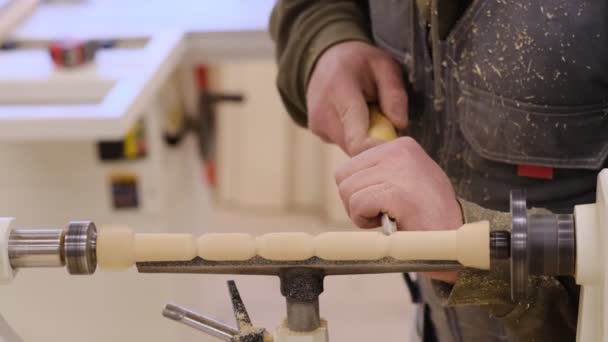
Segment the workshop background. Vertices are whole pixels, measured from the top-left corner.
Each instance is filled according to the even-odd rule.
[[[345,214],[333,180],[333,170],[347,157],[336,147],[324,145],[310,133],[294,125],[284,110],[274,84],[276,69],[267,24],[273,0],[176,1],[147,0],[68,0],[64,1],[0,0],[0,159],[0,216],[14,216],[17,227],[63,228],[69,220],[88,219],[102,224],[127,224],[139,232],[182,232],[198,234],[213,232],[244,232],[256,235],[280,231],[318,232],[355,229]],[[225,280],[235,278],[254,324],[272,331],[285,317],[285,304],[276,276],[158,275],[98,271],[91,277],[71,277],[62,269],[23,270],[11,284],[0,287],[0,312],[25,341],[213,341],[217,339],[161,317],[161,308],[170,301],[233,325],[234,319]],[[412,309],[402,276],[394,274],[328,277],[320,299],[321,315],[328,321],[331,341],[404,341],[411,331]]]

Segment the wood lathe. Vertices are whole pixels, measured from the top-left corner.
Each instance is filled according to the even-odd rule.
[[[328,341],[327,323],[319,317],[319,296],[323,290],[323,280],[326,275],[459,270],[464,267],[490,270],[493,260],[510,259],[512,296],[514,301],[527,302],[530,286],[529,278],[542,275],[572,275],[582,287],[578,327],[578,341],[608,342],[608,330],[603,324],[608,318],[608,254],[603,247],[608,244],[608,168],[599,174],[596,203],[576,206],[572,214],[528,214],[524,192],[514,190],[511,195],[512,231],[491,231],[487,222],[470,223],[454,231],[419,231],[397,232],[387,236],[377,232],[329,232],[315,236],[304,233],[275,233],[254,237],[247,234],[208,234],[198,237],[187,234],[136,234],[127,227],[114,227],[97,230],[93,222],[71,222],[66,229],[27,230],[11,228],[11,218],[0,219],[0,282],[9,283],[20,268],[45,267],[65,267],[70,275],[94,274],[97,266],[109,269],[125,269],[135,265],[140,273],[197,273],[274,275],[281,279],[281,291],[287,302],[287,319],[271,336],[266,330],[253,327],[234,282],[228,284],[238,326],[234,328],[175,305],[167,305],[164,311],[165,316],[214,335],[226,341],[274,341],[281,342],[304,341]]]

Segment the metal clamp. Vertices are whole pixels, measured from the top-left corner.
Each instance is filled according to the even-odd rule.
[[[234,336],[238,335],[239,331],[234,328],[223,323],[189,310],[183,307],[171,304],[167,304],[162,313],[164,317],[174,320],[201,331],[218,338],[223,341],[232,341]]]
[[[241,297],[234,281],[230,280],[228,283],[228,287],[238,329],[223,323],[176,305],[171,304],[167,304],[162,313],[164,317],[171,319],[201,331],[225,341],[234,342],[264,342],[264,338],[269,334],[262,328],[257,328],[253,326]]]

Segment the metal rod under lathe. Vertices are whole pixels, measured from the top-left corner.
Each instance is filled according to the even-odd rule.
[[[212,319],[201,315],[179,306],[171,304],[167,304],[165,308],[162,312],[163,316],[181,323],[206,333],[225,341],[232,341],[232,338],[240,332],[234,328]]]
[[[286,297],[287,317],[287,326],[290,330],[298,332],[308,332],[313,331],[319,327],[321,322],[319,307],[319,296],[323,291],[323,280],[325,275],[323,271],[311,269],[298,268],[284,270],[280,275],[280,280],[281,294]]]
[[[65,265],[65,261],[63,251],[63,230],[57,229],[20,229],[11,231],[9,239],[8,250],[11,267],[15,268],[36,267],[60,267]]]
[[[319,327],[321,323],[320,318],[319,303],[319,299],[318,297],[314,299],[306,301],[298,301],[287,298],[286,302],[287,304],[287,311],[288,325],[291,330],[299,332],[306,332],[313,331]]]

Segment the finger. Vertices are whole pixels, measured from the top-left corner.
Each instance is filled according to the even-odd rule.
[[[341,123],[334,108],[331,104],[326,104],[319,108],[312,110],[308,117],[308,128],[325,143],[333,143],[338,145],[344,149],[344,139],[343,128]]]
[[[361,170],[349,177],[345,179],[340,183],[338,185],[339,194],[343,203],[345,204],[345,208],[350,215],[350,209],[348,205],[353,194],[365,188],[379,184],[383,182],[383,178],[382,173],[378,166],[375,166],[370,168]]]
[[[339,115],[332,108],[331,112],[327,115],[331,117],[325,120],[325,126],[323,130],[327,137],[325,142],[329,142],[340,146],[343,151],[345,149],[344,134],[344,128],[341,122],[337,116]]]
[[[398,129],[403,129],[407,127],[408,123],[408,97],[403,82],[399,68],[395,63],[383,61],[372,66],[373,73],[376,83],[380,106],[381,110]]]
[[[384,143],[386,142],[384,141],[370,137],[366,137],[364,141],[360,143],[353,153],[354,157],[368,150]]]
[[[404,157],[410,159],[418,159],[421,157],[411,157],[411,155],[418,155],[422,154],[427,158],[429,158],[423,148],[412,138],[408,136],[405,136],[376,146],[357,155],[339,167],[334,174],[337,185],[346,178],[362,169],[369,168],[383,161],[383,160],[394,159],[395,155],[402,154],[409,157]]]
[[[378,145],[370,149],[366,150],[350,159],[350,160],[341,165],[336,171],[334,175],[335,176],[336,184],[340,184],[345,179],[351,176],[361,170],[373,167],[379,163],[384,159],[389,158],[395,147],[393,146],[397,140],[395,141]]]
[[[362,91],[356,83],[349,83],[337,91],[335,98],[334,106],[343,128],[343,132],[344,146],[349,155],[353,156],[360,151],[361,145],[367,138],[367,132],[369,124],[369,116],[368,107]]]
[[[388,211],[388,204],[391,196],[389,191],[385,184],[376,184],[361,190],[352,195],[349,200],[349,215],[352,221],[360,228],[374,228],[380,226],[380,214],[386,212],[390,215]]]
[[[332,138],[334,143],[341,147],[342,150],[346,153],[347,153],[344,139],[344,128],[341,122],[338,118],[337,116],[338,116],[336,112],[335,111],[331,114],[333,114],[334,118],[332,121],[331,125],[330,125],[332,129]]]
[[[376,138],[368,137],[367,137],[360,146],[358,153],[355,155],[358,155],[368,150],[384,143],[387,142]]]

